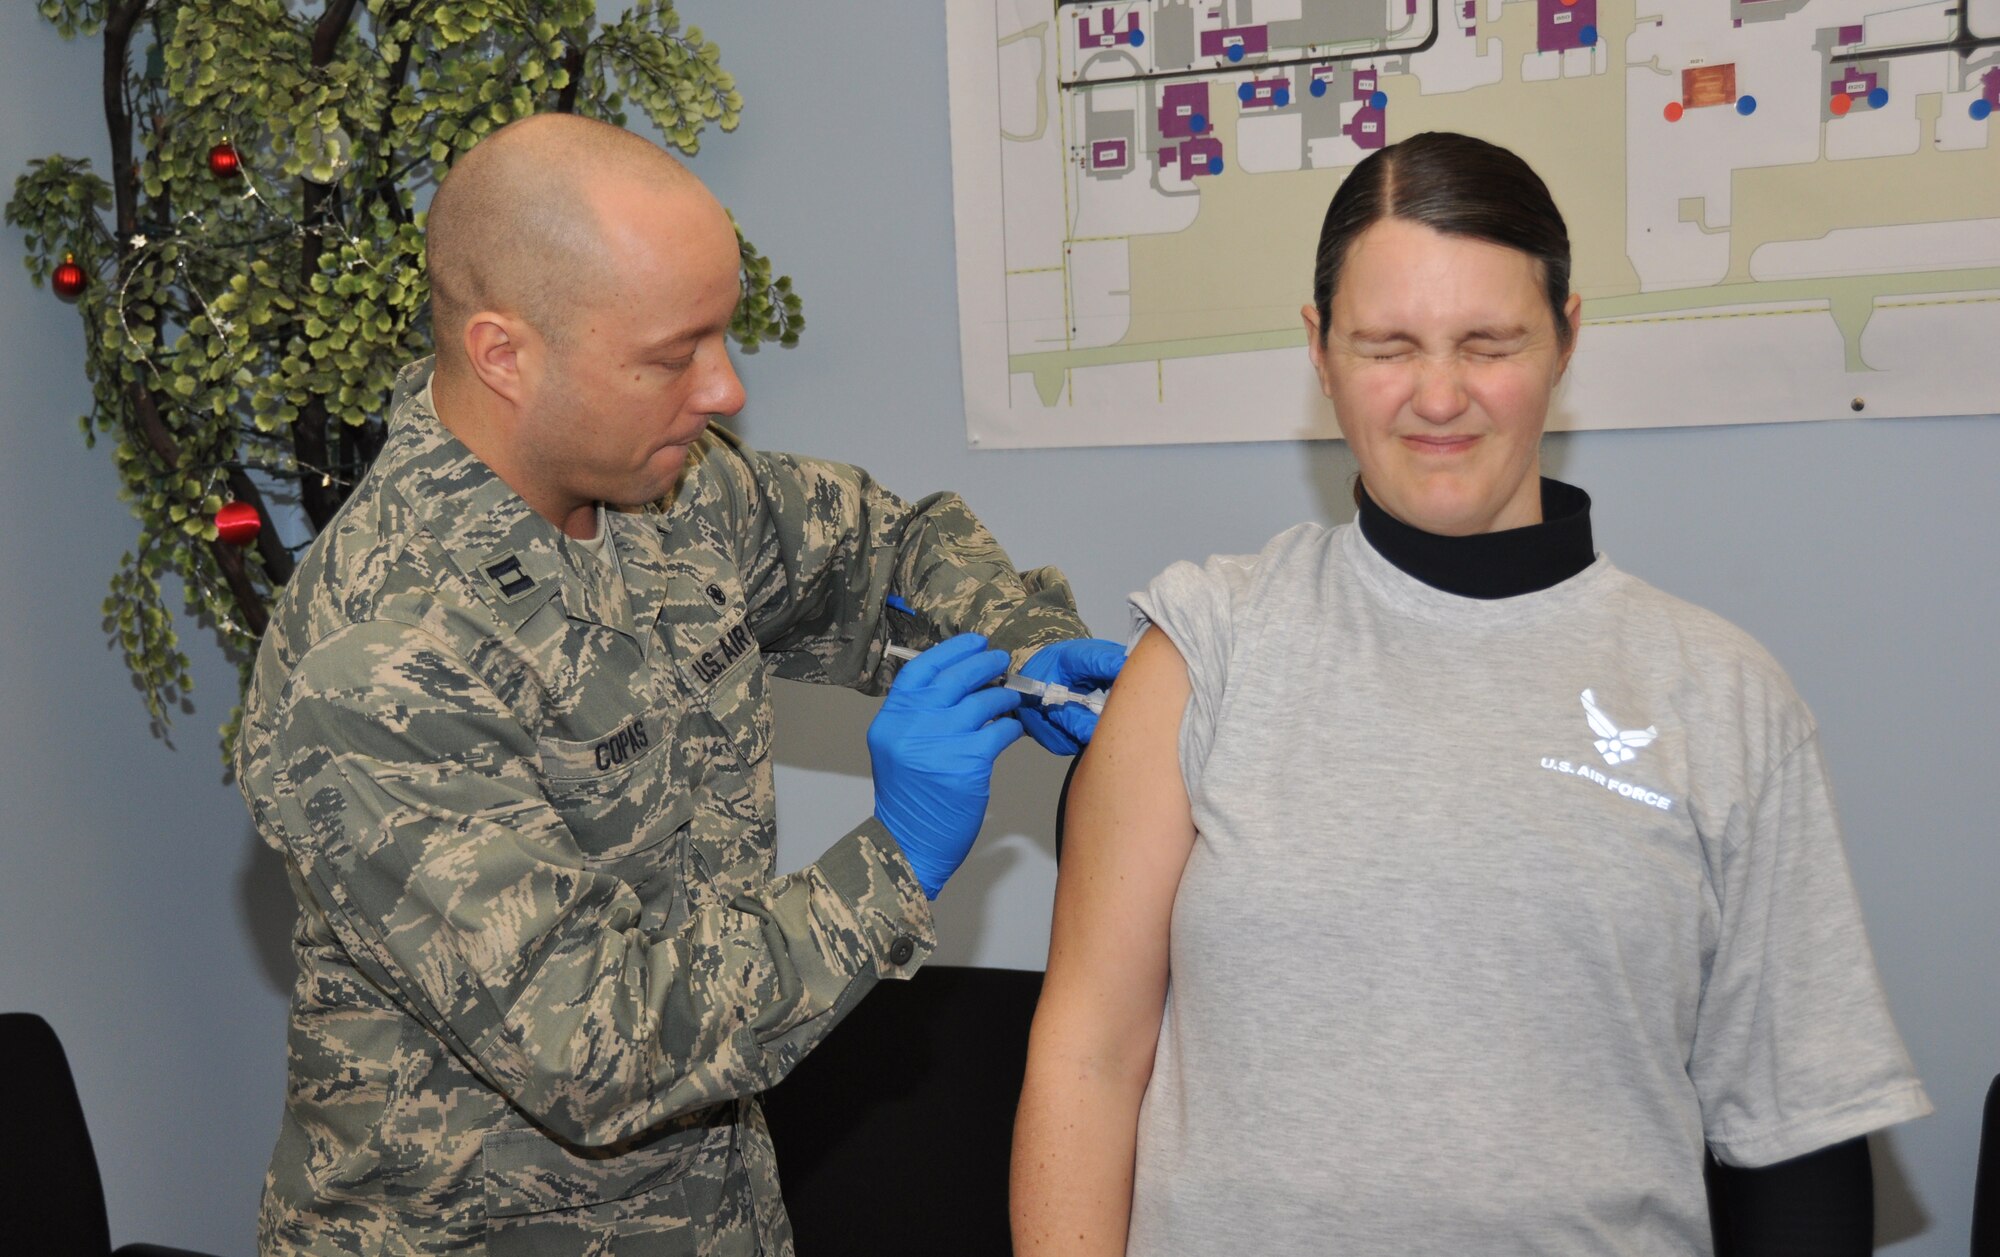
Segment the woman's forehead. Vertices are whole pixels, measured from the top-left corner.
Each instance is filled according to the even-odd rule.
[[[1448,235],[1417,223],[1387,218],[1357,236],[1342,267],[1333,303],[1335,320],[1345,325],[1468,319],[1479,322],[1510,318],[1517,322],[1543,323],[1547,321],[1541,262],[1524,252],[1471,237]]]

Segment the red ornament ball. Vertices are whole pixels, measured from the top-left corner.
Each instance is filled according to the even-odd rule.
[[[234,177],[240,172],[241,164],[240,156],[232,144],[225,140],[212,147],[207,156],[207,165],[213,175],[219,179],[226,179]]]
[[[220,540],[234,546],[247,546],[256,539],[261,530],[261,522],[257,509],[249,503],[233,501],[221,507],[214,520]]]
[[[73,254],[66,254],[64,261],[55,268],[51,276],[51,285],[57,296],[65,300],[72,300],[80,296],[87,286],[88,278],[84,268],[75,262]]]

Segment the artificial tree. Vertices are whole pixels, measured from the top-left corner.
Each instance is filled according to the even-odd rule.
[[[18,177],[5,219],[25,232],[27,270],[81,312],[93,407],[80,421],[86,442],[107,439],[140,534],[112,579],[104,619],[161,732],[190,689],[189,663],[161,579],[179,578],[185,616],[214,627],[245,680],[274,595],[291,576],[297,556],[340,507],[384,443],[384,411],[396,369],[430,347],[421,203],[458,154],[500,125],[539,111],[577,112],[625,126],[630,109],[645,115],[670,145],[692,155],[709,123],[733,130],[742,102],[712,43],[680,23],[671,0],[640,0],[615,21],[600,22],[594,0],[37,0],[40,11],[66,38],[102,36],[104,109],[112,157],[108,180],[83,159],[51,155]],[[790,284],[740,235],[744,294],[731,333],[746,350],[766,341],[794,344],[804,323]],[[226,758],[241,710],[222,729]]]

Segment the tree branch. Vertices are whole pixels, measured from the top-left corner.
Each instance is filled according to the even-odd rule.
[[[377,200],[386,205],[399,222],[410,222],[410,216],[405,210],[394,179],[388,177],[389,134],[395,107],[413,61],[415,42],[414,37],[401,40],[399,55],[389,74],[385,87],[384,104],[371,155],[381,173],[374,186]],[[408,16],[409,9],[396,9],[385,16],[378,30],[392,30]]]
[[[103,100],[112,153],[112,176],[117,237],[121,243],[137,230],[137,204],[138,182],[133,163],[131,118],[125,102],[125,86],[132,33],[151,0],[125,0],[112,11],[106,23],[103,68]]]
[[[262,597],[251,580],[242,554],[226,543],[216,540],[208,543],[210,552],[222,573],[248,629],[253,635],[261,637],[268,623],[268,613]],[[141,434],[167,473],[177,472],[180,464],[180,452],[177,443],[161,417],[154,398],[144,386],[135,383],[127,386],[127,398]],[[283,557],[285,572],[289,575],[292,559],[277,542],[269,523],[260,533],[260,552],[268,554],[261,539],[270,535],[272,544]],[[267,517],[254,485],[243,478],[262,517]],[[234,490],[236,476],[232,474],[231,481]]]
[[[337,50],[339,38],[349,24],[357,5],[357,0],[331,0],[316,27],[311,47],[312,55],[312,64],[315,68],[322,67],[329,63]]]
[[[257,540],[259,552],[264,561],[266,571],[274,585],[282,586],[288,582],[294,570],[294,561],[290,550],[282,543],[261,491],[252,479],[242,470],[233,468],[226,475],[233,499],[251,504],[257,510],[262,525]]]
[[[328,409],[324,398],[315,396],[304,406],[293,424],[294,452],[301,466],[327,467],[329,460]],[[341,38],[357,7],[357,0],[331,0],[316,26],[311,45],[312,68],[321,69],[333,59]],[[324,528],[338,510],[343,497],[342,490],[305,476],[300,481],[301,499],[316,532]],[[300,244],[299,277],[302,287],[309,289],[312,278],[321,270],[326,245],[324,232],[309,231]],[[308,179],[303,181],[302,221],[310,226],[321,221],[334,188]]]
[[[123,248],[138,229],[139,182],[133,152],[132,112],[128,79],[130,44],[140,21],[150,13],[152,0],[124,0],[113,8],[105,24],[103,99],[111,148],[115,223],[113,247],[121,272],[131,263]],[[178,470],[181,460],[180,447],[149,388],[134,381],[125,388],[128,415],[138,434],[168,472]],[[226,543],[209,542],[209,550],[225,580],[245,624],[253,634],[261,635],[269,620],[264,600],[251,579],[243,555]],[[293,571],[293,559],[266,526],[259,538],[269,536],[272,544],[259,546],[273,579],[282,582]],[[256,485],[240,474],[231,477],[232,491],[257,507],[261,516],[269,520]]]
[[[557,112],[568,113],[574,112],[583,74],[585,55],[582,45],[573,45],[564,57],[564,67],[568,73],[568,81],[559,94],[555,107]]]

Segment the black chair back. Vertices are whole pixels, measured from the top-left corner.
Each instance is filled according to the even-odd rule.
[[[97,1163],[71,1070],[57,1035],[44,1019],[32,1013],[0,1013],[0,1079],[5,1079],[8,1113],[0,1139],[0,1219],[5,1219],[6,1249],[11,1252],[101,1257],[111,1251],[107,1211]]]
[[[1040,972],[928,965],[907,981],[883,982],[764,1099],[798,1252],[815,1257],[936,1257],[1007,1257],[1011,1253],[1007,1200],[1012,1127],[1024,1075],[1028,1034],[1043,977]]]
[[[1970,1251],[1974,1257],[2000,1257],[2000,1076],[1996,1076],[1986,1096],[1975,1183]]]

